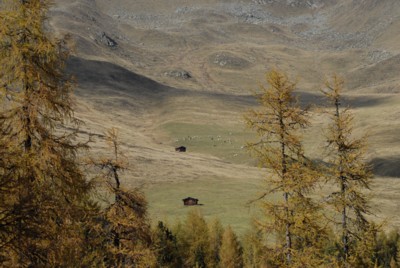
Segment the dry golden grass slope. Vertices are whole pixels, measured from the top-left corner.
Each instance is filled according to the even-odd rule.
[[[400,226],[400,105],[400,34],[400,0],[331,0],[327,1],[317,0],[304,1],[296,0],[168,0],[56,0],[50,14],[50,27],[57,36],[71,35],[71,44],[75,44],[75,56],[69,61],[68,70],[76,76],[79,83],[77,91],[77,115],[87,123],[81,131],[98,134],[98,142],[93,144],[93,152],[104,153],[105,144],[101,142],[101,134],[107,128],[114,126],[121,130],[123,145],[133,166],[125,176],[127,186],[144,184],[149,197],[151,210],[155,217],[174,217],[184,213],[179,200],[187,195],[203,196],[204,212],[207,216],[220,215],[229,223],[241,229],[249,216],[243,204],[258,192],[264,175],[245,154],[242,147],[253,136],[243,128],[242,113],[255,104],[250,91],[257,88],[267,70],[276,67],[288,72],[298,83],[301,101],[323,105],[319,92],[326,76],[335,72],[346,77],[348,105],[353,106],[357,121],[357,134],[370,134],[368,156],[375,169],[375,179],[373,204],[380,219],[388,218],[392,225]],[[317,159],[323,158],[323,134],[319,127],[326,125],[326,116],[314,114],[314,126],[306,135],[308,154]],[[188,145],[188,153],[174,153],[174,145]],[[240,219],[234,216],[239,213],[243,214]]]

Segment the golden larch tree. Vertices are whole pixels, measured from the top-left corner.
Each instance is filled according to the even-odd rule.
[[[312,167],[312,163],[304,155],[301,132],[309,125],[307,111],[300,106],[294,94],[296,86],[285,74],[276,70],[272,70],[266,74],[267,87],[260,85],[261,92],[257,95],[261,108],[250,110],[245,119],[249,128],[255,131],[260,139],[256,142],[248,143],[248,148],[258,159],[261,167],[270,169],[267,174],[267,187],[262,195],[267,222],[265,225],[265,229],[271,240],[277,241],[274,249],[269,252],[269,258],[273,265],[282,266],[296,266],[296,263],[303,263],[306,256],[308,262],[318,262],[323,258],[320,258],[320,245],[324,232],[323,228],[319,226],[320,220],[318,211],[319,207],[309,196],[319,178],[319,174]],[[283,200],[267,198],[274,194],[283,194]]]
[[[223,235],[222,242],[220,250],[220,263],[221,267],[232,268],[239,268],[244,267],[243,258],[243,249],[236,235],[229,225],[225,230]]]
[[[0,12],[0,102],[0,149],[1,153],[0,170],[1,189],[0,216],[0,251],[1,259],[6,265],[31,266],[39,267],[44,265],[53,266],[66,265],[65,261],[70,261],[83,258],[81,244],[83,237],[83,225],[87,214],[86,205],[90,203],[88,197],[90,185],[85,179],[76,159],[78,149],[86,146],[75,143],[76,131],[67,129],[77,129],[79,122],[73,115],[71,93],[72,79],[65,74],[64,68],[68,53],[61,41],[50,37],[44,28],[49,1],[45,0],[8,0]]]
[[[179,230],[176,232],[179,244],[179,250],[183,259],[183,267],[197,267],[204,268],[210,266],[211,252],[210,246],[209,231],[206,221],[202,215],[199,210],[192,210],[188,212],[186,219]]]
[[[340,241],[338,241],[340,252],[339,265],[345,267],[352,267],[352,262],[356,262],[357,248],[359,245],[369,240],[364,236],[371,227],[366,217],[369,212],[369,206],[366,192],[370,187],[370,183],[372,176],[371,168],[368,164],[365,157],[366,141],[365,136],[360,138],[356,138],[353,132],[354,124],[353,122],[354,118],[348,108],[343,108],[343,101],[342,94],[344,82],[343,79],[336,75],[330,80],[325,83],[326,90],[322,91],[328,99],[333,108],[330,116],[331,122],[327,132],[327,141],[330,152],[328,162],[328,175],[329,180],[336,188],[335,192],[331,192],[327,199],[329,204],[333,207],[336,212],[331,220],[339,227],[340,233]]]
[[[106,132],[105,137],[108,143],[112,153],[110,157],[103,157],[96,160],[92,160],[92,164],[98,167],[103,171],[99,178],[106,183],[107,188],[115,197],[114,202],[105,209],[104,216],[104,228],[103,232],[105,239],[104,244],[106,244],[105,263],[106,267],[154,267],[156,264],[156,257],[152,247],[152,239],[150,225],[147,213],[147,202],[143,193],[140,189],[126,190],[121,184],[121,175],[129,166],[128,158],[124,154],[120,147],[118,131],[115,127]]]
[[[210,222],[209,227],[210,248],[211,253],[210,254],[210,263],[209,267],[217,267],[219,266],[220,258],[220,254],[219,254],[222,242],[223,232],[224,234],[224,228],[222,224],[218,218],[215,218]]]

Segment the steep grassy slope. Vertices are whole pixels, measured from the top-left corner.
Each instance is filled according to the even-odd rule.
[[[340,73],[346,77],[348,104],[354,108],[359,133],[370,133],[369,159],[375,168],[374,206],[381,208],[378,217],[391,216],[393,224],[400,226],[400,220],[396,203],[400,202],[400,174],[398,170],[400,154],[399,58],[400,43],[398,34],[400,2],[395,0],[382,1],[376,0],[354,1],[347,0],[317,1],[276,1],[227,1],[205,0],[193,1],[175,0],[171,1],[153,0],[134,1],[122,0],[83,0],[67,1],[57,0],[51,14],[50,25],[57,35],[71,34],[70,44],[75,44],[75,55],[70,61],[68,68],[77,78],[79,85],[77,92],[77,115],[86,122],[82,132],[97,134],[97,143],[93,143],[94,151],[104,153],[105,144],[101,142],[102,132],[113,125],[121,130],[123,145],[132,163],[132,169],[125,174],[125,184],[130,187],[143,184],[149,196],[151,211],[155,217],[178,216],[186,211],[180,205],[180,199],[190,195],[200,197],[206,216],[221,215],[225,221],[243,230],[248,217],[244,204],[256,194],[266,171],[258,170],[243,148],[245,141],[254,137],[243,126],[242,114],[256,104],[251,95],[263,81],[264,72],[273,67],[281,68],[299,80],[299,97],[304,103],[323,104],[319,91],[327,74]],[[323,133],[320,128],[326,125],[326,117],[314,110],[314,126],[305,134],[307,151],[312,158],[323,160]],[[178,145],[186,145],[189,151],[183,154],[176,153],[173,148]],[[242,217],[234,217],[239,208]]]

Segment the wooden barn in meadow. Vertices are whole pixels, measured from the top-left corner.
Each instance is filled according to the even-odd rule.
[[[186,147],[184,146],[179,146],[181,147],[176,147],[175,150],[177,152],[186,152]]]
[[[182,200],[185,206],[191,206],[198,205],[198,199],[190,197],[186,197],[188,198],[182,199]]]

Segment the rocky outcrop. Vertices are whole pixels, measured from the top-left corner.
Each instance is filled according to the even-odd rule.
[[[191,79],[192,77],[192,76],[188,71],[182,70],[170,70],[172,71],[165,72],[164,75],[170,77],[178,78],[183,79]]]
[[[254,3],[259,4],[280,4],[292,7],[313,8],[315,8],[323,5],[325,4],[323,3],[328,1],[318,0],[253,0]]]
[[[118,44],[115,40],[110,37],[104,32],[102,32],[100,42],[101,40],[101,43],[111,48],[114,48],[118,46]]]
[[[226,52],[222,52],[220,53],[216,53],[210,56],[210,59],[211,63],[219,67],[225,68],[236,69],[243,69],[249,66],[250,62],[246,60],[231,53]]]

